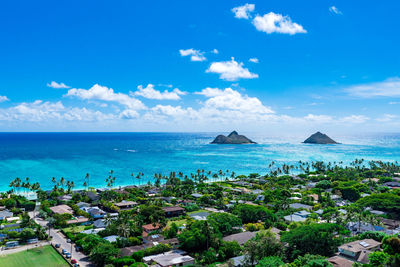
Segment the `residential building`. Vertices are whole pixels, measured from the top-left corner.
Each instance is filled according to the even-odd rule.
[[[71,214],[72,216],[73,212],[72,208],[67,205],[63,205],[65,204],[61,205],[50,207],[50,209],[53,213],[58,214]]]
[[[181,207],[177,206],[174,206],[170,207],[163,207],[162,209],[164,210],[166,218],[167,217],[176,217],[184,214],[185,213],[185,209]]]

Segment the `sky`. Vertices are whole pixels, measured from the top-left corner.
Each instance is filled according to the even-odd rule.
[[[3,1],[0,5],[0,131],[109,131],[228,132],[234,129],[245,132],[284,133],[300,133],[317,131],[348,133],[369,132],[400,132],[400,42],[398,12],[400,5],[399,1],[327,1],[323,0],[297,1],[270,0],[266,1],[97,1]]]

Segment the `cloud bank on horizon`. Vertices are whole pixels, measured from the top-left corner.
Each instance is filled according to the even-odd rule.
[[[19,85],[12,89],[7,89],[7,83],[0,81],[0,126],[6,131],[42,130],[47,131],[109,131],[214,131],[232,127],[254,131],[262,131],[275,129],[296,131],[303,129],[331,129],[335,131],[400,130],[400,109],[400,81],[396,61],[399,57],[388,47],[388,52],[392,57],[383,68],[361,71],[365,62],[346,68],[346,60],[352,64],[352,53],[344,54],[347,48],[340,39],[344,30],[353,30],[346,33],[349,39],[361,30],[353,29],[345,19],[351,19],[350,5],[330,6],[319,3],[315,8],[323,19],[318,23],[313,15],[307,15],[307,8],[297,12],[298,8],[283,5],[279,7],[255,1],[234,6],[219,3],[209,14],[210,21],[206,21],[199,16],[192,20],[193,14],[187,17],[178,12],[173,14],[187,19],[181,21],[178,17],[174,27],[164,18],[141,19],[147,23],[140,33],[150,39],[129,39],[129,31],[120,32],[108,46],[113,46],[112,51],[98,42],[87,51],[87,61],[73,55],[86,45],[76,46],[70,43],[64,49],[71,59],[65,58],[63,64],[72,64],[67,72],[52,59],[44,59],[45,65],[38,64],[37,80],[24,74],[24,79],[19,79],[10,74],[8,86],[12,86],[12,81]],[[125,72],[118,64],[123,64],[130,72]],[[152,37],[156,33],[160,36],[155,43]],[[124,48],[124,41],[135,48]],[[183,21],[187,22],[186,28],[179,28]],[[366,62],[369,50],[363,53]],[[363,50],[359,45],[353,49]],[[323,44],[316,42],[323,38]],[[35,83],[35,89],[29,89]],[[124,51],[119,55],[119,49]]]

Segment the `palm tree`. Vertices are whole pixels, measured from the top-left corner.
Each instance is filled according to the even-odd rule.
[[[87,173],[86,172],[85,181],[87,188],[88,190],[89,185],[90,175],[91,174]]]

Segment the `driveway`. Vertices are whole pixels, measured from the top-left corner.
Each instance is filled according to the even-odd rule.
[[[50,236],[52,236],[53,237],[51,243],[54,244],[60,244],[60,250],[65,249],[66,251],[71,253],[71,259],[76,259],[79,264],[83,267],[94,266],[89,260],[89,257],[84,254],[81,252],[77,252],[75,251],[75,247],[72,243],[68,243],[66,238],[59,230],[51,228],[50,232]],[[35,222],[42,226],[46,228],[48,234],[48,230],[47,225],[48,221],[44,220],[43,219],[36,216],[36,217],[33,216],[33,212],[29,212],[29,216],[35,220]]]

